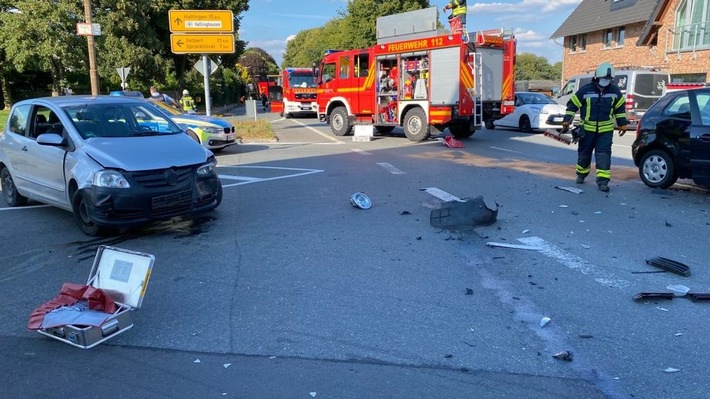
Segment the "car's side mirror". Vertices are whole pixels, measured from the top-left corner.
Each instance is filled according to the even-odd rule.
[[[42,133],[37,138],[37,143],[41,145],[56,146],[63,146],[66,142],[64,138],[61,134],[53,133]]]

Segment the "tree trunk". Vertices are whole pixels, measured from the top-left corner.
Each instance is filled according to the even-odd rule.
[[[9,110],[12,106],[14,102],[11,92],[8,78],[3,72],[0,76],[0,86],[2,93],[4,104],[4,109]]]

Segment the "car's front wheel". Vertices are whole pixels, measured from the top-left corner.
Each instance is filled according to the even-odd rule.
[[[23,205],[27,203],[27,198],[23,196],[18,192],[11,175],[6,166],[0,173],[0,180],[2,191],[4,201],[11,207],[19,206]]]
[[[672,157],[667,151],[656,149],[644,154],[639,164],[639,171],[642,181],[648,186],[654,188],[660,188],[665,189],[671,186],[677,181],[678,177],[674,161]]]
[[[531,133],[533,131],[531,125],[530,118],[526,115],[522,115],[519,121],[519,129],[523,132],[527,133]]]
[[[76,190],[72,198],[72,207],[75,220],[83,233],[89,236],[94,236],[101,235],[105,230],[103,227],[98,225],[91,219],[89,209],[83,194],[78,190]]]

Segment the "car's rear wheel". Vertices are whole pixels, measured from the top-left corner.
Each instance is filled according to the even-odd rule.
[[[523,132],[527,133],[531,133],[532,129],[529,117],[526,115],[522,115],[519,121],[519,129]]]
[[[91,219],[89,209],[83,194],[78,190],[76,190],[72,198],[72,207],[75,220],[81,231],[85,234],[91,236],[96,236],[100,235],[106,231],[103,227],[98,225]]]
[[[675,164],[673,158],[667,151],[656,149],[644,154],[639,164],[639,171],[642,181],[648,186],[654,188],[660,188],[665,189],[671,186],[677,181],[678,177]]]
[[[0,173],[0,180],[2,189],[3,199],[8,205],[12,207],[19,206],[23,205],[27,203],[27,198],[23,196],[18,192],[11,175],[5,166]]]

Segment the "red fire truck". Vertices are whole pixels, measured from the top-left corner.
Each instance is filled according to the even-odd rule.
[[[276,85],[277,89],[269,88],[269,98],[271,102],[271,108],[272,112],[278,112],[287,118],[297,115],[308,115],[315,116],[317,112],[315,75],[313,68],[285,68],[277,78]]]
[[[350,135],[354,123],[372,123],[379,133],[391,132],[396,126],[402,126],[407,137],[416,142],[427,139],[432,131],[439,132],[447,128],[456,138],[470,137],[483,123],[487,124],[514,110],[515,39],[513,35],[502,30],[476,32],[474,41],[466,40],[468,36],[446,34],[378,44],[368,49],[327,52],[321,62],[318,91],[318,113],[320,119],[329,123],[333,133],[338,136]]]

